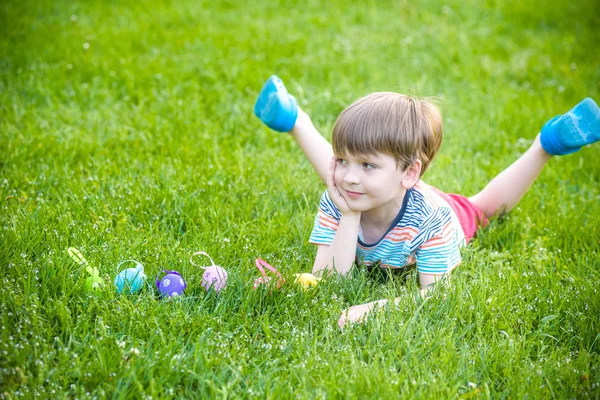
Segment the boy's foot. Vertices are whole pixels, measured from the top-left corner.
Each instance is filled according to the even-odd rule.
[[[271,129],[282,132],[288,132],[294,127],[298,114],[298,105],[295,97],[288,93],[282,81],[276,75],[272,75],[264,85],[259,95],[254,108],[254,112],[257,117]]]
[[[540,134],[541,145],[548,154],[559,155],[569,154],[578,151],[582,146],[593,143],[600,140],[600,110],[597,104],[590,98],[586,98],[564,115],[557,116],[548,121],[543,127]]]

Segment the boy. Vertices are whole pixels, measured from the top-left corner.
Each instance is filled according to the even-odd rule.
[[[438,151],[442,140],[442,119],[438,109],[431,102],[391,92],[378,92],[359,99],[341,113],[333,127],[332,146],[318,133],[307,114],[300,109],[279,78],[272,76],[263,87],[253,111],[271,129],[291,134],[328,188],[321,198],[319,210],[309,242],[319,246],[312,271],[317,275],[330,270],[346,276],[354,263],[369,265],[378,264],[383,268],[399,268],[416,263],[422,292],[457,267],[461,261],[460,248],[474,236],[478,227],[485,226],[488,218],[511,210],[525,194],[552,155],[570,154],[585,145],[600,141],[600,110],[592,99],[585,99],[570,111],[547,122],[528,150],[515,162],[491,181],[481,192],[469,198],[454,194],[446,194],[424,183],[421,178]],[[387,299],[351,307],[343,313],[338,322],[341,328],[347,323],[363,320],[373,308],[386,304]]]

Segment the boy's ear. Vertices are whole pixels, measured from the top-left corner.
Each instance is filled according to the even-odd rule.
[[[402,181],[402,186],[407,190],[411,189],[419,180],[422,166],[421,160],[417,160],[412,163],[405,169],[404,173],[405,175]]]

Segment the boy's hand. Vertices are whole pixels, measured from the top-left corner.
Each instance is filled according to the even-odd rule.
[[[337,207],[342,214],[359,214],[350,209],[350,208],[338,189],[335,180],[335,171],[337,164],[337,160],[335,156],[330,161],[329,171],[327,177],[327,189],[330,197]]]
[[[369,313],[374,309],[378,307],[383,307],[387,302],[387,300],[379,300],[359,305],[353,306],[343,311],[338,321],[338,324],[341,330],[349,323],[360,323],[365,322]]]

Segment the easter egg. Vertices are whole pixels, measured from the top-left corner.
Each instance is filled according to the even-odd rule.
[[[99,270],[96,268],[91,266],[89,263],[77,248],[72,247],[67,249],[68,254],[75,262],[81,266],[83,266],[90,276],[85,279],[84,284],[84,290],[87,294],[104,286],[104,280],[100,276]]]
[[[84,285],[85,291],[89,293],[101,288],[104,286],[104,281],[98,276],[91,276],[85,279],[85,283]]]
[[[315,277],[313,274],[309,273],[303,273],[299,274],[295,274],[296,280],[295,278],[295,282],[305,289],[316,286],[319,282],[320,278]]]
[[[128,268],[118,273],[114,280],[114,284],[116,288],[117,293],[129,294],[133,294],[141,290],[145,284],[146,278],[142,264],[136,261],[132,260],[127,260],[136,263],[136,267],[132,268]],[[123,261],[119,266],[124,263]]]
[[[212,287],[218,294],[226,286],[228,277],[227,271],[223,268],[216,265],[206,267],[202,276],[202,285],[207,292]]]
[[[85,270],[91,275],[85,279],[84,286],[86,292],[89,293],[95,290],[99,289],[104,286],[104,280],[100,277],[98,269],[92,267],[88,265]]]
[[[173,271],[163,270],[166,275],[156,282],[158,290],[161,296],[166,297],[172,297],[179,296],[183,293],[187,286],[185,282],[181,276],[177,271]]]

